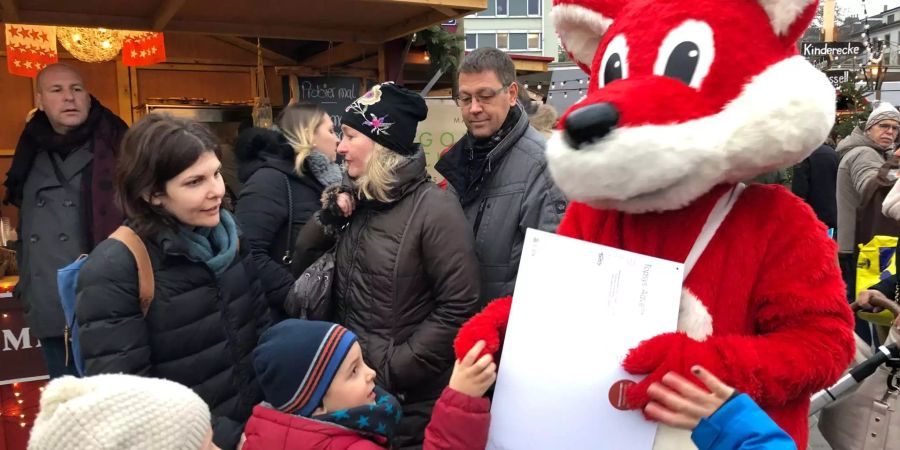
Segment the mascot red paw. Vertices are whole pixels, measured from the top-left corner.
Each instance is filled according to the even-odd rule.
[[[513,297],[504,297],[493,301],[481,312],[477,314],[464,324],[460,330],[454,342],[454,348],[457,359],[461,360],[478,341],[484,340],[486,345],[479,358],[486,353],[494,356],[494,361],[499,363],[499,355],[506,330]]]
[[[689,369],[696,364],[711,366],[709,370],[716,373],[723,373],[719,370],[720,362],[708,358],[702,361],[700,348],[703,344],[690,338],[683,333],[666,333],[642,342],[635,348],[631,350],[623,362],[623,368],[628,372],[635,375],[647,375],[642,381],[630,388],[627,393],[627,401],[629,406],[634,409],[643,409],[649,401],[647,390],[651,384],[661,380],[666,373],[672,371],[702,386],[700,381],[696,379]]]

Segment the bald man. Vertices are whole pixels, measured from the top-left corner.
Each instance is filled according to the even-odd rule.
[[[11,168],[7,174],[5,203],[15,205],[20,209],[18,226],[20,239],[17,250],[21,278],[15,292],[24,302],[31,336],[39,339],[51,378],[75,372],[70,360],[67,367],[64,334],[65,325],[57,288],[57,271],[91,250],[122,223],[122,216],[113,203],[113,184],[116,157],[121,139],[128,126],[87,92],[84,79],[78,71],[63,64],[53,64],[42,70],[36,80],[35,104],[38,110],[26,125],[17,145]]]

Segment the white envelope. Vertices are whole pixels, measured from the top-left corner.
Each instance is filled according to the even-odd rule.
[[[622,371],[621,363],[627,352],[641,341],[659,334],[676,330],[683,273],[682,264],[530,229],[526,234],[509,323],[505,338],[491,413],[491,425],[487,450],[559,449],[651,450],[657,426],[645,420],[639,412],[617,409],[612,403],[623,403],[624,386],[639,378]]]

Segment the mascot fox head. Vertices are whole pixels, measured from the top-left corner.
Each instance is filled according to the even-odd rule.
[[[739,182],[765,172],[799,162],[824,141],[835,120],[835,91],[825,76],[797,54],[796,43],[815,15],[818,0],[554,0],[553,19],[566,50],[591,78],[587,96],[562,115],[560,128],[548,143],[547,158],[554,179],[570,199],[601,208],[611,208],[633,213],[679,209],[721,183]]]

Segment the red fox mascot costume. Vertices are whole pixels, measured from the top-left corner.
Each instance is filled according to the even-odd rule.
[[[849,364],[854,350],[852,319],[836,260],[836,247],[811,209],[781,186],[751,185],[741,192],[734,186],[759,174],[799,162],[824,141],[835,119],[834,89],[823,75],[797,54],[796,43],[815,15],[818,0],[554,0],[552,15],[565,49],[591,78],[588,96],[567,111],[547,148],[548,163],[555,180],[571,201],[558,234],[674,261],[684,261],[719,197],[737,192],[738,198],[684,283],[677,332],[657,336],[634,347],[622,365],[632,374],[646,374],[646,378],[627,392],[630,406],[640,410],[648,403],[647,387],[671,370],[692,379],[688,368],[699,363],[739,390],[749,394],[805,449],[808,437],[807,418],[810,395],[836,380]],[[500,349],[512,298],[497,300],[463,327],[456,341],[457,355],[462,356],[479,339],[488,340],[490,353]],[[654,448],[665,450],[694,448],[689,432],[660,427]]]

